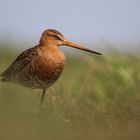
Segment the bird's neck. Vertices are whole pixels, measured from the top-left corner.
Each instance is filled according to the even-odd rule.
[[[39,44],[39,48],[41,48],[41,50],[47,50],[45,51],[49,50],[54,51],[58,51],[59,49],[57,45],[48,43],[49,44]]]
[[[40,48],[41,47],[50,48],[58,48],[56,44],[52,41],[48,40],[45,40],[41,39],[39,43]]]

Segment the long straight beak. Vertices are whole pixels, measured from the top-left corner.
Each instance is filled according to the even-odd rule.
[[[103,55],[101,53],[91,50],[87,48],[82,47],[73,43],[66,40],[65,39],[63,43],[65,43],[62,45],[65,45],[78,49],[92,53],[99,55]]]

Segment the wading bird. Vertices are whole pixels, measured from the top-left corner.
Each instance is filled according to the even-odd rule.
[[[64,65],[65,61],[65,57],[63,53],[58,47],[64,45],[79,49],[85,51],[96,54],[101,55],[101,53],[85,48],[84,48],[66,40],[65,39],[63,35],[58,31],[53,29],[48,29],[43,32],[38,45],[34,47],[28,49],[21,53],[11,65],[1,74],[2,78],[1,80],[5,82],[10,82],[22,85],[27,87],[32,88],[42,89],[43,91],[41,99],[41,105],[43,102],[44,96],[47,88],[53,84],[58,79],[62,72]]]

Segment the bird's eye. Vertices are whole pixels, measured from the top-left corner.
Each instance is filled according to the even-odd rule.
[[[61,40],[58,36],[54,35],[53,38],[57,40]]]

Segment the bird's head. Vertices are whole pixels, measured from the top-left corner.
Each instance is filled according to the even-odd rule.
[[[64,39],[63,35],[58,31],[53,29],[47,29],[49,30],[45,30],[42,34],[40,41],[40,44],[47,45],[53,45],[58,46],[63,45]]]
[[[82,47],[76,44],[69,41],[65,40],[64,36],[58,31],[53,29],[47,29],[49,30],[45,30],[42,34],[41,38],[40,39],[40,44],[45,45],[57,46],[64,45],[78,49],[92,53],[94,53],[100,55],[101,55],[101,53],[91,50],[87,48]]]

